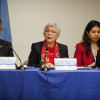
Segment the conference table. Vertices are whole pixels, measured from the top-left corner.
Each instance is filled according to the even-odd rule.
[[[61,71],[51,70],[47,72],[43,71],[41,71],[37,68],[28,68],[30,69],[22,70],[0,70],[0,100],[100,100],[100,71],[99,69],[85,70],[65,71]]]

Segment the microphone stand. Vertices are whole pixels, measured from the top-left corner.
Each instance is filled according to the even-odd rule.
[[[50,71],[50,68],[47,68],[46,63],[46,58],[47,54],[46,56],[46,50],[48,50],[47,46],[46,48],[45,46],[45,64],[44,68],[40,68],[41,71]]]
[[[2,42],[11,48],[12,50],[16,55],[19,60],[21,65],[18,67],[17,66],[16,64],[16,69],[22,70],[26,70],[25,69],[20,58],[17,54],[13,48],[10,44],[11,43],[6,42]]]
[[[16,69],[21,70],[25,70],[25,69],[21,61],[21,60],[15,51],[12,46],[9,46],[14,52],[18,58],[21,64],[19,67],[16,65]]]
[[[51,100],[50,87],[50,85],[48,79],[48,71],[50,71],[50,68],[47,68],[46,63],[46,58],[47,54],[46,56],[46,50],[48,50],[47,46],[45,46],[45,57],[44,55],[45,59],[45,65],[43,69],[41,66],[40,70],[43,71],[47,72],[46,73],[47,79],[48,89],[50,100]]]
[[[46,56],[46,50],[48,50],[48,48],[45,48],[45,62],[44,71],[50,71],[50,68],[47,68],[46,63],[46,58],[47,54]]]

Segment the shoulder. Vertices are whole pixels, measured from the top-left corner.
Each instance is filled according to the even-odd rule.
[[[43,41],[38,42],[32,43],[32,44],[31,48],[34,49],[39,50],[37,49],[41,49],[43,45]]]
[[[67,52],[66,51],[68,52],[68,48],[67,45],[61,44],[62,43],[57,43],[58,45],[59,51]]]
[[[39,46],[43,45],[43,41],[38,42],[32,43],[32,46]]]
[[[57,43],[59,47],[67,47],[67,45],[59,43]]]
[[[7,45],[12,45],[10,42],[0,39],[0,44]]]
[[[80,47],[84,48],[83,44],[81,42],[76,44],[76,48],[79,47]]]
[[[80,50],[81,51],[87,50],[86,49],[85,45],[84,47],[83,44],[81,42],[76,44],[76,49]]]

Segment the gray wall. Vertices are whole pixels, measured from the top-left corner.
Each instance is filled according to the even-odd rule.
[[[13,44],[14,48],[22,60],[22,62],[23,62],[28,59],[29,54],[31,49],[31,44],[38,41],[44,40],[43,34],[44,26],[48,23],[50,23],[55,22],[59,24],[61,30],[61,34],[58,40],[58,42],[62,43],[67,45],[69,50],[69,57],[72,58],[74,54],[75,49],[75,45],[80,41],[85,27],[90,20],[95,20],[93,19],[100,21],[100,0],[8,0],[8,4],[10,21],[11,29]],[[18,60],[17,63],[19,63]]]

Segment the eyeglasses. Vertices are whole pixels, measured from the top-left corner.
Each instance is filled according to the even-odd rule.
[[[56,34],[57,32],[53,30],[45,30],[46,33],[49,33]]]

